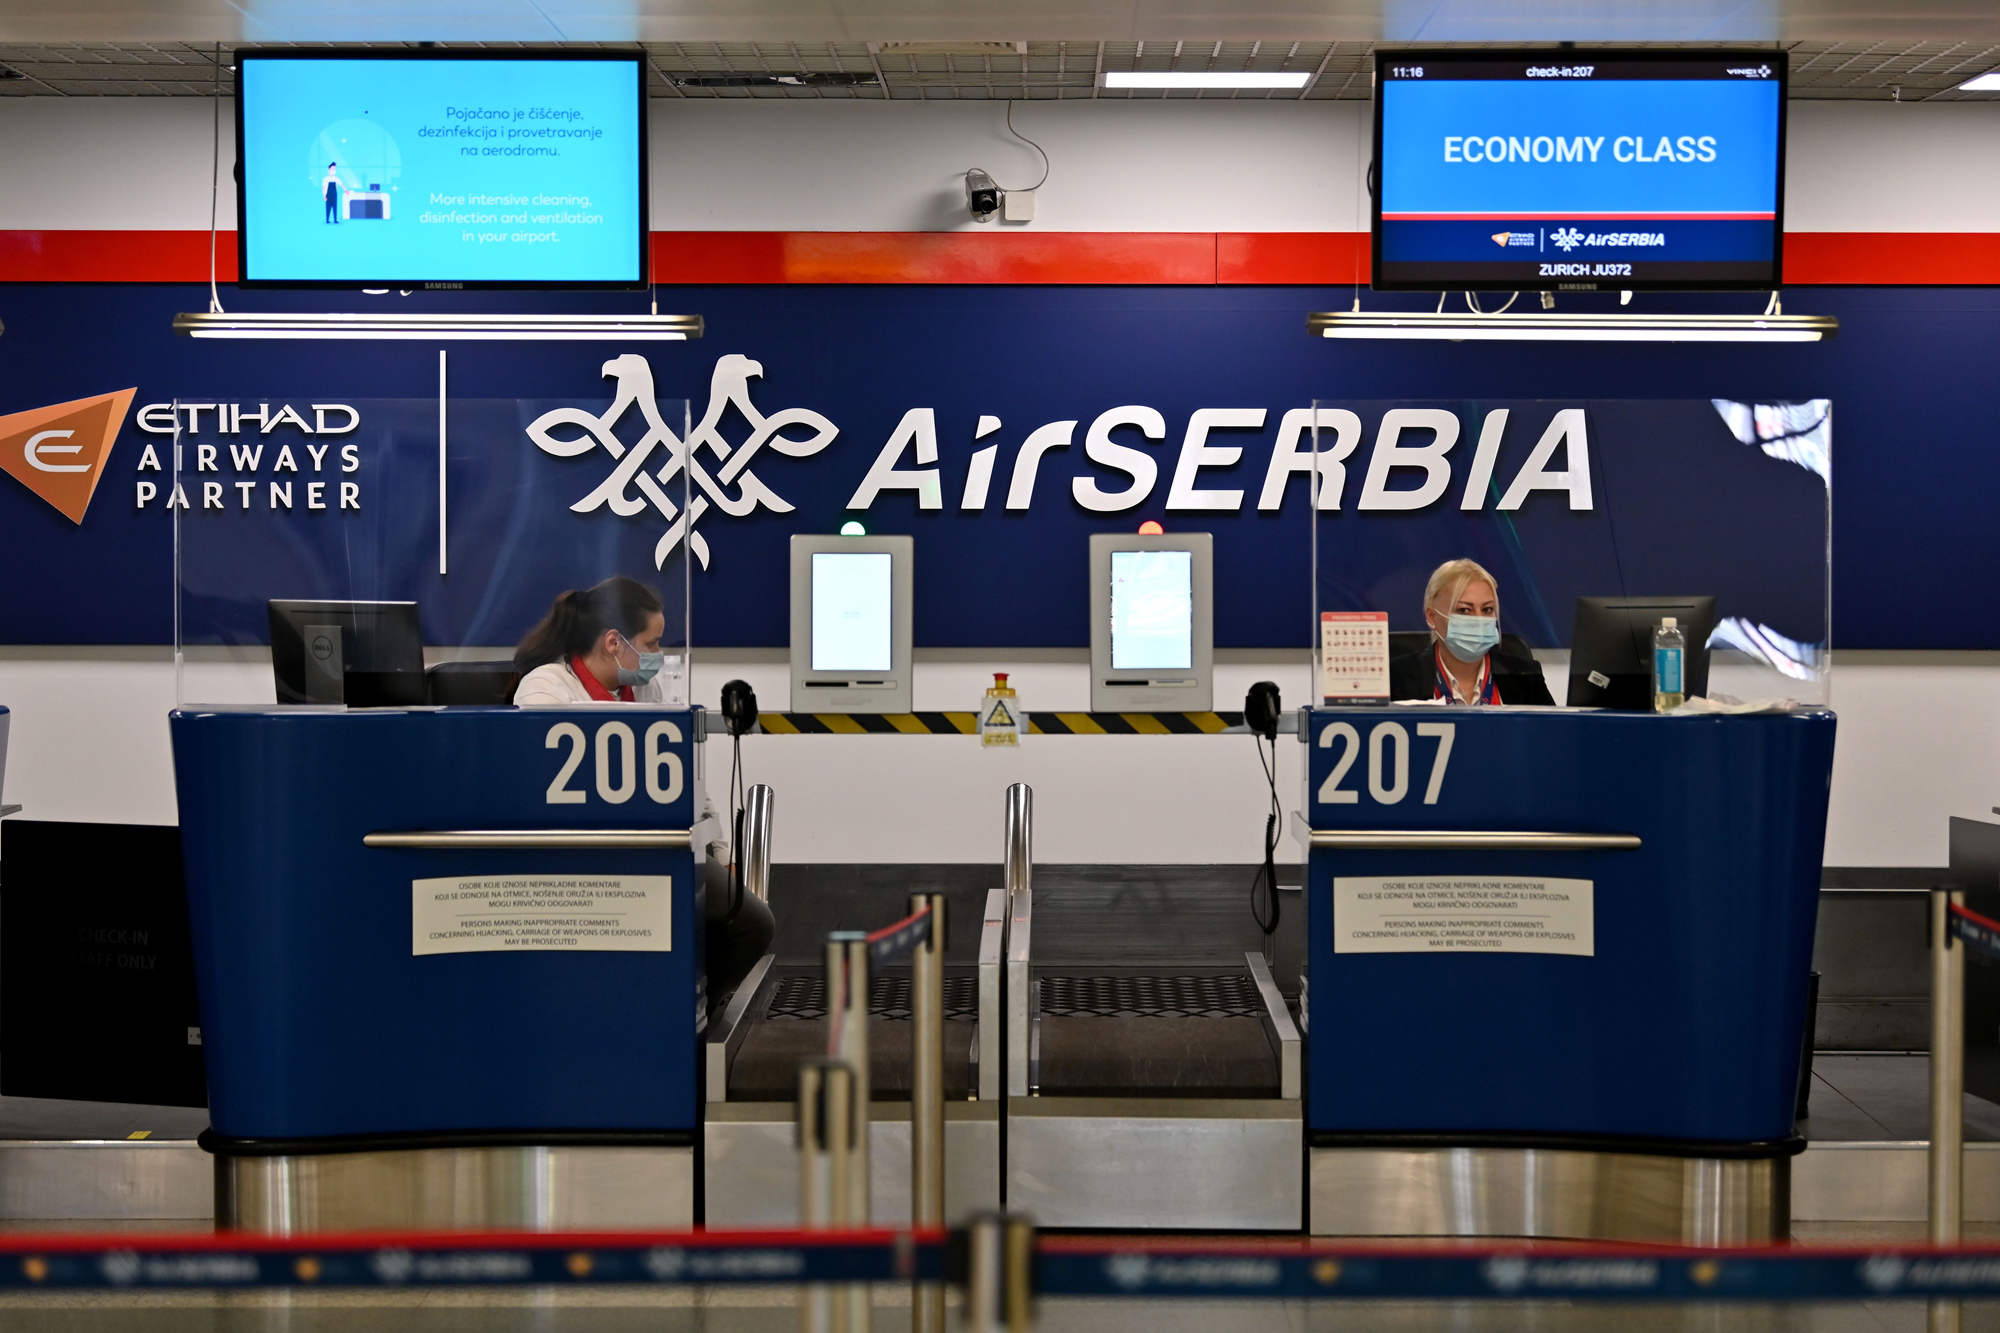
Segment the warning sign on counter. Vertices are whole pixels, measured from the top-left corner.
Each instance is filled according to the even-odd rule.
[[[591,951],[669,951],[671,947],[671,876],[600,876],[528,875],[422,879],[413,881],[413,955],[470,952]]]
[[[1335,877],[1333,885],[1333,921],[1336,953],[1403,952],[1518,952],[1594,956],[1594,882],[1589,880],[1480,877],[1452,878],[1385,878]]]

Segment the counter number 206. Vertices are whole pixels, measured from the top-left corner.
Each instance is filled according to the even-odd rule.
[[[636,794],[642,769],[647,796],[657,804],[671,804],[683,794],[685,777],[682,756],[662,747],[662,742],[677,744],[683,739],[680,728],[672,721],[655,721],[644,732],[642,764],[640,743],[628,723],[616,720],[603,723],[596,729],[594,750],[595,788],[599,797],[610,804],[624,804]],[[585,733],[577,723],[565,721],[552,726],[545,737],[545,749],[556,750],[568,745],[568,755],[546,791],[548,804],[584,804],[589,793],[568,785],[583,762],[587,746]]]
[[[1408,794],[1411,739],[1403,724],[1388,720],[1374,725],[1366,739],[1368,793],[1375,802],[1387,805],[1397,804]],[[1330,749],[1339,741],[1343,748],[1330,774],[1318,789],[1316,800],[1329,804],[1356,804],[1360,793],[1342,785],[1359,757],[1363,745],[1359,732],[1351,723],[1337,720],[1319,731],[1318,746]],[[1417,723],[1416,736],[1438,740],[1422,802],[1427,805],[1437,804],[1455,739],[1455,723]]]

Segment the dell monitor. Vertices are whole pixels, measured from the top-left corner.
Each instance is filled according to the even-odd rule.
[[[302,600],[270,600],[267,605],[277,701],[281,704],[345,704],[351,707],[424,705],[427,697],[418,603]]]
[[[1126,535],[1099,533],[1090,536],[1091,654],[1091,709],[1106,712],[1206,712],[1213,706],[1212,580],[1212,535],[1204,533],[1169,535]]]
[[[1649,597],[1577,597],[1575,605],[1567,705],[1650,712],[1653,707],[1653,630],[1664,617],[1674,616],[1685,637],[1685,696],[1706,696],[1710,659],[1708,641],[1717,624],[1714,596],[1657,596]]]
[[[237,51],[238,244],[241,286],[434,289],[530,287],[636,288],[648,281],[645,58],[638,50],[291,47]]]
[[[1449,50],[1378,50],[1373,184],[1372,285],[1379,290],[1572,290],[1775,289],[1780,285],[1787,62],[1785,52],[1680,49],[1534,50],[1466,46]]]
[[[908,536],[796,536],[791,537],[791,706],[794,711],[841,713],[906,713],[912,710],[912,602],[914,539]]]

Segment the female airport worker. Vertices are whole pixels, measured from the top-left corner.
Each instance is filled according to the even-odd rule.
[[[513,701],[520,706],[566,706],[596,701],[664,702],[662,683],[656,679],[666,657],[660,646],[665,623],[661,600],[652,590],[629,578],[613,576],[588,589],[568,591],[557,597],[547,616],[526,635],[515,653],[515,668],[523,673]]]
[[[1424,615],[1431,634],[1424,646],[1391,659],[1391,694],[1395,700],[1439,700],[1453,705],[1553,705],[1539,664],[1532,656],[1507,652],[1500,647],[1496,582],[1488,571],[1469,558],[1445,562],[1431,576],[1426,587]]]

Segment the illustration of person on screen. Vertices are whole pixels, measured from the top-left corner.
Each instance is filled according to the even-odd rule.
[[[326,223],[338,224],[340,199],[342,186],[335,162],[329,162],[326,175],[322,184],[324,198]]]

